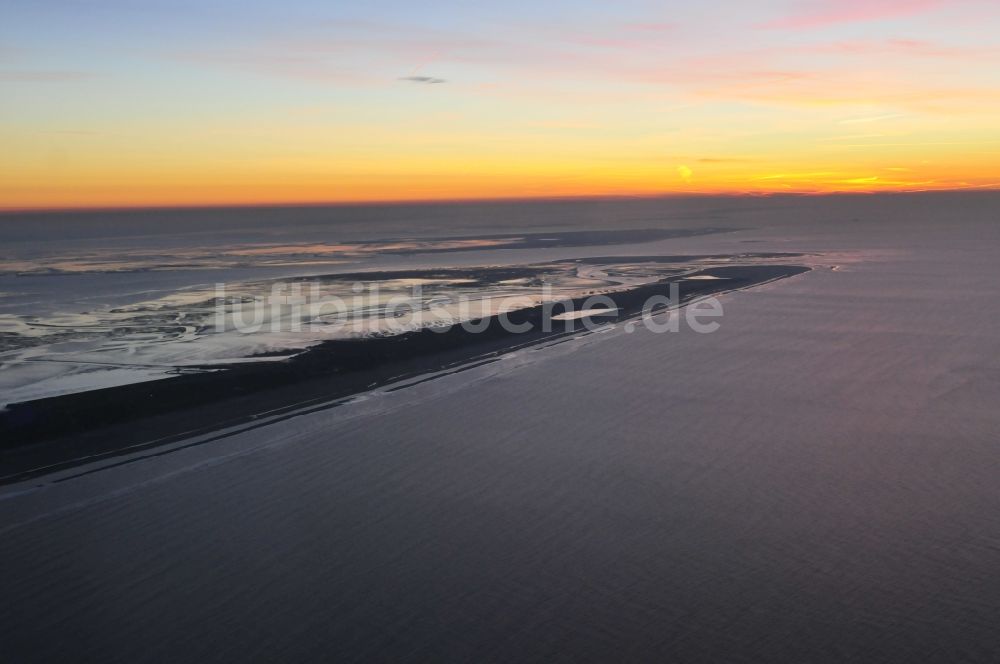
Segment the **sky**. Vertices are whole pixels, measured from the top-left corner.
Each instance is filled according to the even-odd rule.
[[[818,193],[1000,188],[1000,4],[993,0],[749,0],[706,3],[673,0],[452,2],[287,0],[283,3],[248,0],[0,0],[0,209],[336,202],[607,195]]]

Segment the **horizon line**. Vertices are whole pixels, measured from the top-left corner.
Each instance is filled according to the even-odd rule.
[[[359,199],[355,200],[281,201],[157,204],[22,206],[10,207],[0,206],[0,215],[121,212],[218,210],[241,209],[281,209],[332,208],[455,205],[483,203],[513,203],[589,201],[651,200],[721,198],[824,198],[962,193],[1000,193],[1000,184],[990,186],[929,189],[896,189],[841,191],[788,191],[696,192],[669,192],[650,194],[601,194],[429,198],[399,199]]]

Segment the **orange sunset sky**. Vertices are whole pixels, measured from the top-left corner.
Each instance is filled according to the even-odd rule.
[[[0,209],[328,202],[585,195],[649,195],[694,193],[853,192],[1000,188],[1000,4],[977,0],[753,0],[717,3],[645,2],[452,3],[205,2],[171,1],[83,3],[11,0],[0,11]]]

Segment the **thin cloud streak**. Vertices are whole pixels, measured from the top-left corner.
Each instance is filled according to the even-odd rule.
[[[0,82],[66,82],[77,81],[94,78],[94,74],[88,72],[65,70],[17,70],[9,71],[0,71]]]
[[[860,124],[877,122],[905,117],[901,114],[884,114],[884,115],[864,117],[846,119],[839,121],[839,124],[844,124],[848,125],[853,124]]]
[[[809,3],[800,11],[788,16],[763,23],[759,27],[767,29],[787,29],[792,30],[825,28],[845,23],[868,22],[906,17],[926,12],[946,6],[945,0],[886,0],[879,2],[868,0],[824,0]]]
[[[440,84],[448,82],[445,79],[427,76],[406,76],[404,77],[399,77],[398,80],[411,82],[419,84]]]

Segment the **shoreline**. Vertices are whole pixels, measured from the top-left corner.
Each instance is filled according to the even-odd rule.
[[[288,359],[213,366],[218,371],[181,374],[163,379],[10,404],[0,415],[0,461],[4,467],[0,485],[11,484],[95,461],[157,447],[254,420],[266,413],[292,412],[320,404],[335,402],[390,383],[495,360],[505,353],[587,331],[582,319],[560,320],[547,331],[542,326],[543,315],[552,311],[552,304],[515,310],[506,315],[513,325],[530,324],[526,333],[504,330],[495,314],[482,332],[470,332],[458,324],[443,332],[426,328],[390,336],[324,341]],[[640,315],[648,298],[667,295],[672,284],[678,284],[680,307],[698,298],[751,287],[803,273],[811,268],[798,265],[751,265],[714,267],[608,294],[618,311],[600,317],[603,324],[621,323]],[[588,297],[567,299],[577,311]]]

